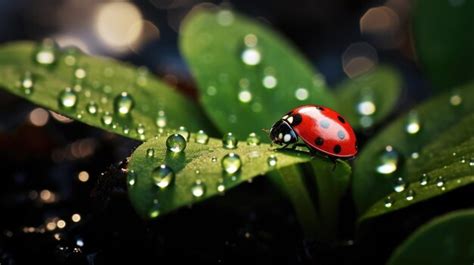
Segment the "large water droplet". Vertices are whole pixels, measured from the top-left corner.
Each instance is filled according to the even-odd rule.
[[[198,198],[204,196],[206,191],[206,187],[205,183],[201,180],[196,180],[191,187],[191,193],[194,197]]]
[[[412,113],[409,113],[405,129],[408,134],[416,134],[420,131],[421,125],[420,127],[420,122],[418,116],[419,115],[415,112],[410,112]]]
[[[163,164],[153,170],[152,173],[152,177],[156,186],[162,189],[166,188],[174,181],[175,175],[175,174],[171,168],[164,164]]]
[[[30,95],[33,93],[34,89],[34,81],[33,76],[31,72],[28,71],[24,73],[19,82],[19,86],[24,94],[26,95]]]
[[[408,190],[407,191],[405,195],[405,199],[408,201],[412,201],[414,198],[416,194],[414,190],[410,189]]]
[[[233,174],[239,171],[242,165],[242,162],[239,155],[234,153],[229,153],[222,158],[221,163],[223,170],[228,174]]]
[[[429,180],[429,176],[425,173],[424,172],[420,178],[419,177],[419,182],[420,186],[426,186],[428,184]]]
[[[167,119],[165,111],[161,110],[159,110],[157,115],[155,123],[159,128],[163,128],[166,127],[167,123]]]
[[[179,134],[184,137],[186,141],[189,141],[190,136],[190,132],[189,131],[186,127],[182,126],[180,126],[177,132]]]
[[[86,105],[86,109],[88,113],[93,115],[97,114],[98,110],[98,104],[96,102],[92,101],[91,101]]]
[[[394,191],[399,193],[405,190],[406,186],[406,182],[405,181],[402,177],[399,177],[395,179],[393,187]]]
[[[295,98],[298,100],[303,101],[307,99],[308,99],[309,95],[309,91],[305,88],[299,88],[295,90]]]
[[[156,198],[153,202],[149,211],[149,217],[152,218],[157,218],[160,214],[160,205],[157,199]]]
[[[149,158],[154,158],[155,154],[155,149],[153,148],[148,148],[146,151],[146,156]]]
[[[172,152],[174,153],[178,153],[184,151],[186,147],[187,143],[184,137],[180,134],[173,134],[169,136],[166,141],[167,150]]]
[[[45,66],[51,66],[55,64],[57,57],[57,50],[56,45],[54,41],[50,39],[45,39],[36,47],[33,58],[35,63]]]
[[[387,196],[384,201],[384,206],[387,208],[391,208],[393,206],[394,202],[395,202],[391,196]]]
[[[102,124],[107,125],[105,126],[110,126],[112,124],[113,120],[113,116],[108,112],[106,112],[102,115],[101,120]]]
[[[121,92],[121,93],[117,95],[114,99],[114,112],[119,115],[123,115],[121,116],[127,115],[131,112],[133,108],[135,103],[133,98],[129,93],[125,92]]]
[[[251,132],[247,138],[247,144],[251,146],[256,146],[260,144],[260,139],[256,133],[252,132],[252,134]]]
[[[275,167],[277,164],[277,157],[274,155],[270,155],[267,159],[267,165],[270,167]]]
[[[67,87],[58,95],[58,102],[60,107],[65,108],[69,108],[67,109],[74,108],[76,105],[78,100],[78,96],[77,95],[71,88]]]
[[[275,76],[271,75],[265,75],[262,80],[262,84],[264,87],[268,89],[272,89],[276,87],[278,83],[278,81]]]
[[[376,167],[376,171],[381,174],[391,174],[396,171],[401,159],[399,154],[391,145],[385,147],[385,148],[379,156],[378,161],[378,163]]]
[[[135,185],[137,180],[135,171],[134,170],[130,170],[127,175],[127,182],[130,187],[131,187]]]
[[[236,137],[230,132],[225,135],[224,136],[222,141],[223,143],[223,147],[227,149],[233,149],[237,148],[237,146],[238,142]]]
[[[209,140],[209,136],[202,130],[200,130],[196,133],[195,138],[195,142],[201,144],[207,144]]]

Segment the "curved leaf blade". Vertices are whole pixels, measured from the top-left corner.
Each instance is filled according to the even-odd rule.
[[[407,176],[407,168],[404,162],[414,153],[419,152],[422,147],[432,141],[445,130],[457,122],[466,114],[474,112],[474,84],[469,84],[458,89],[454,94],[448,93],[440,95],[433,99],[422,104],[411,112],[401,117],[386,128],[366,145],[359,155],[355,163],[355,167],[353,184],[353,193],[354,199],[359,210],[362,213],[380,199],[392,192],[394,181],[399,177],[403,177]],[[390,174],[381,174],[376,172],[376,168],[380,163],[379,159],[386,146],[390,146],[400,154],[400,160],[395,171]],[[416,114],[420,126],[419,131],[413,134],[407,133],[407,125],[413,112]]]
[[[327,91],[323,77],[319,74],[315,74],[311,66],[290,44],[277,34],[259,23],[227,10],[214,11],[200,10],[191,14],[185,21],[181,31],[180,45],[181,51],[199,85],[200,91],[200,98],[207,113],[223,133],[231,131],[242,139],[255,129],[255,124],[264,128],[268,128],[285,113],[297,106],[310,103],[335,107],[336,103],[332,94]],[[257,132],[263,137],[263,132]]]
[[[383,120],[389,115],[396,105],[401,92],[401,77],[395,69],[389,66],[385,66],[381,65],[372,71],[352,79],[348,79],[339,84],[335,92],[336,98],[341,102],[347,103],[340,105],[340,112],[351,124],[354,129],[361,129],[369,127]],[[374,104],[374,109],[364,109],[364,104]]]
[[[391,265],[406,264],[471,264],[474,259],[474,239],[471,232],[474,225],[474,210],[463,210],[461,211],[456,211],[434,219],[433,220],[417,229],[414,233],[397,248],[390,258],[387,264]]]
[[[74,65],[66,65],[68,54],[63,51],[57,51],[58,58],[55,66],[47,68],[34,63],[32,59],[35,46],[32,42],[15,42],[0,47],[0,87],[16,95],[64,115],[92,126],[96,127],[128,137],[140,140],[150,138],[158,133],[160,129],[156,122],[159,111],[164,111],[167,127],[176,128],[183,125],[193,130],[210,128],[209,124],[199,107],[190,100],[186,98],[149,74],[123,63],[111,59],[92,57],[81,54],[74,57],[78,62]],[[126,92],[133,97],[135,105],[129,116],[118,115],[114,113],[114,98],[122,92]],[[72,108],[62,108],[58,102],[58,95],[67,87],[73,88],[77,96],[77,105]],[[32,73],[34,82],[33,94],[29,95],[24,94],[18,85],[22,77],[27,72]],[[110,112],[113,121],[108,125],[104,124],[101,119],[105,112]],[[87,104],[94,101],[97,105],[97,113],[92,114],[87,111],[87,105]],[[76,69],[84,69],[86,74],[84,79],[74,78]],[[143,125],[145,129],[143,135],[137,131],[139,123]]]

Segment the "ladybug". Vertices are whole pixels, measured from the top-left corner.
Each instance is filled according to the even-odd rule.
[[[287,146],[291,144],[296,144],[299,137],[311,151],[316,151],[324,154],[334,159],[338,158],[349,159],[355,157],[358,151],[356,136],[351,126],[342,116],[332,109],[323,106],[315,105],[303,105],[290,111],[274,124],[270,130],[270,139],[276,144]]]

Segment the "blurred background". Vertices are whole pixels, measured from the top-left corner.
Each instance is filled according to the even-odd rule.
[[[135,214],[128,201],[120,177],[120,163],[139,143],[73,121],[0,90],[0,211],[0,264],[28,264],[32,261],[65,264],[106,264],[119,261],[139,262],[149,258],[162,262],[201,261],[216,263],[264,262],[307,263],[316,255],[321,259],[340,264],[356,262],[359,257],[350,254],[354,251],[352,229],[346,229],[341,237],[346,239],[336,246],[313,247],[319,242],[309,244],[304,241],[288,202],[268,186],[265,179],[259,178],[251,185],[243,185],[224,198],[181,210],[154,223],[145,223]],[[188,12],[200,5],[214,5],[228,7],[267,24],[288,38],[325,77],[331,87],[346,77],[353,78],[385,62],[397,68],[403,77],[403,90],[398,109],[406,109],[430,95],[430,84],[424,80],[416,63],[409,27],[412,4],[409,0],[370,1],[366,0],[303,0],[299,1],[251,0],[202,2],[197,0],[146,0],[124,1],[74,0],[0,0],[0,44],[18,40],[39,40],[52,37],[61,47],[76,46],[87,54],[112,57],[140,66],[145,66],[162,79],[191,97],[196,97],[195,85],[178,50],[178,39],[180,23]],[[112,176],[105,181],[99,176],[112,164],[116,165],[104,174]],[[355,214],[349,210],[346,217],[349,223],[354,222]],[[389,252],[382,250],[375,259],[384,259]],[[261,198],[262,192],[274,195]],[[346,253],[338,258],[334,257],[335,253]],[[245,203],[252,201],[252,208]]]

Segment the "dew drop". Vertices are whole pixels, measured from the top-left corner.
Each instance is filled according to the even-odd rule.
[[[113,104],[115,113],[122,116],[128,115],[132,110],[135,104],[133,98],[129,93],[125,92],[121,92],[121,93],[117,95],[114,99],[114,103]]]
[[[225,192],[226,188],[222,180],[220,181],[219,181],[216,188],[218,192],[222,194],[223,193]]]
[[[249,34],[244,37],[244,41],[245,47],[243,51],[242,50],[241,58],[243,62],[247,65],[253,66],[258,65],[261,61],[261,57],[262,57],[260,52],[257,48],[258,38],[253,34]]]
[[[443,176],[438,176],[436,179],[435,184],[436,182],[436,186],[444,190],[445,180]]]
[[[88,113],[93,115],[97,114],[98,110],[98,104],[96,102],[92,101],[91,101],[87,103],[86,108],[86,109]]]
[[[277,157],[274,155],[270,155],[267,159],[267,165],[270,167],[275,167],[277,164]]]
[[[420,122],[418,116],[419,115],[415,112],[410,112],[412,113],[409,113],[405,128],[405,131],[409,134],[413,135],[418,133],[420,131],[421,125],[420,127]]]
[[[474,167],[474,158],[471,158],[469,162],[469,166]]]
[[[140,135],[144,135],[145,133],[145,126],[143,124],[139,123],[136,128],[136,132]]]
[[[79,67],[75,69],[74,73],[74,77],[78,80],[82,80],[86,78],[87,76],[87,72],[84,67]]]
[[[265,88],[269,89],[273,89],[277,86],[278,82],[278,81],[275,76],[271,75],[265,75],[262,80],[262,84]]]
[[[175,175],[175,174],[172,169],[168,166],[164,164],[163,164],[153,170],[152,173],[152,177],[155,185],[161,189],[165,189],[166,188],[174,181]]]
[[[419,182],[420,186],[426,186],[428,184],[429,180],[429,176],[425,173],[424,172],[420,178],[419,177]]]
[[[260,144],[260,139],[258,135],[255,133],[253,132],[249,134],[246,141],[247,141],[247,144],[251,146],[256,146]]]
[[[384,206],[387,208],[391,208],[393,206],[394,202],[395,202],[391,196],[387,196],[384,201]]]
[[[308,99],[309,95],[309,93],[307,89],[305,88],[299,88],[295,90],[295,98],[298,100],[303,101],[307,99]]]
[[[223,143],[223,147],[227,149],[233,149],[237,148],[237,146],[238,142],[236,137],[230,132],[225,135],[224,136],[222,141]]]
[[[130,170],[127,175],[127,182],[130,187],[133,187],[136,183],[136,174],[134,170]]]
[[[227,154],[222,158],[221,163],[223,170],[228,174],[233,174],[239,171],[242,165],[242,162],[239,155],[234,153],[231,153]]]
[[[26,95],[30,95],[33,93],[34,89],[34,81],[33,76],[31,72],[27,71],[22,76],[19,82],[19,86],[24,94]]]
[[[196,133],[195,138],[195,142],[201,144],[207,144],[209,140],[209,136],[204,132],[206,131],[200,130]]]
[[[451,95],[450,100],[449,100],[451,105],[454,106],[459,106],[462,102],[462,98],[459,94],[455,93],[456,94]]]
[[[155,123],[159,128],[163,128],[166,127],[167,123],[167,119],[165,111],[161,110],[159,110],[157,115]]]
[[[402,177],[397,177],[399,178],[396,178],[394,183],[393,188],[395,192],[399,193],[405,190],[406,186],[406,182],[405,181]]]
[[[416,194],[414,190],[410,189],[408,190],[407,191],[405,195],[405,199],[408,201],[412,201],[414,198]]]
[[[197,198],[201,197],[205,195],[206,189],[205,183],[201,180],[200,181],[199,179],[195,181],[191,187],[191,192],[193,196]]]
[[[51,66],[55,64],[57,57],[57,50],[56,45],[54,41],[50,39],[44,39],[36,48],[33,56],[34,62],[40,65],[47,66]]]
[[[64,54],[63,60],[66,65],[68,66],[72,66],[76,65],[80,51],[75,47],[69,47],[65,49]]]
[[[211,162],[217,162],[217,157],[216,156],[212,156],[211,158]]]
[[[153,202],[149,211],[149,217],[152,218],[157,218],[160,214],[160,207],[159,203],[157,199],[156,198]]]
[[[152,148],[150,148],[146,150],[146,157],[150,158],[154,158],[155,156],[155,150]]]
[[[185,138],[180,134],[173,134],[169,136],[166,141],[167,150],[173,152],[173,153],[177,153],[181,152],[185,150],[187,144]]]
[[[58,102],[60,107],[70,109],[75,107],[77,103],[78,99],[78,97],[76,93],[69,87],[66,87],[58,96]]]
[[[378,161],[378,163],[376,167],[376,171],[381,174],[385,174],[386,175],[391,174],[396,171],[401,159],[401,158],[398,152],[392,146],[388,145],[384,149],[379,156]]]
[[[376,110],[376,106],[374,102],[373,102],[371,98],[362,98],[358,104],[357,104],[356,108],[359,114],[363,116],[369,116],[374,114]]]
[[[182,126],[180,126],[177,132],[179,134],[184,137],[186,141],[189,141],[190,136],[190,132],[189,131],[186,127]]]
[[[239,101],[243,103],[249,103],[252,99],[252,93],[250,91],[246,90],[243,90],[239,92],[238,97]]]
[[[107,125],[105,126],[110,126],[112,124],[113,120],[113,116],[108,112],[106,112],[102,115],[101,120],[102,124]]]

